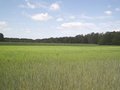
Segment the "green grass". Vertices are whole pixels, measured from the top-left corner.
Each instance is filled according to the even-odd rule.
[[[8,46],[0,46],[0,90],[120,90],[120,46],[102,46],[82,45],[78,46],[80,45],[58,46],[41,46],[21,46],[12,45]]]
[[[75,44],[67,43],[41,43],[37,42],[39,43],[35,42],[0,42],[0,46],[7,45],[8,46],[12,45],[11,46],[15,45],[13,46],[17,45],[15,46],[95,46],[97,44],[83,44],[73,43]]]

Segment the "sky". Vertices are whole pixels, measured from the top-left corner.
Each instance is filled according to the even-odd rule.
[[[87,34],[93,32],[98,32],[100,33],[110,31],[120,31],[120,0],[0,0],[0,33],[3,33],[5,37],[16,38],[29,38],[36,39],[43,38],[58,37],[71,36],[75,36],[81,34]]]

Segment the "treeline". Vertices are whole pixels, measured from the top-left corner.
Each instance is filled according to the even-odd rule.
[[[75,36],[76,37],[65,37],[53,38],[39,39],[34,40],[32,39],[20,38],[22,39],[18,38],[4,38],[3,34],[0,34],[0,39],[1,37],[0,41],[9,42],[30,42],[45,43],[79,43],[88,44],[92,44],[107,45],[120,45],[120,31],[115,32],[115,31],[113,32],[99,33],[92,33],[84,35],[83,34]]]

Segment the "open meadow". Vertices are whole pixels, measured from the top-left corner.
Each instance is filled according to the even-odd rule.
[[[0,90],[120,90],[120,46],[108,46],[88,45],[50,45],[52,46],[46,45],[47,46],[41,45],[33,45],[35,46],[29,45],[1,45],[0,48]]]

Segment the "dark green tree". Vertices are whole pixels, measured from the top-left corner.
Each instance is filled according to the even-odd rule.
[[[4,36],[1,32],[0,35],[0,41],[4,41]]]
[[[113,32],[112,44],[115,45],[120,45],[120,32]]]

